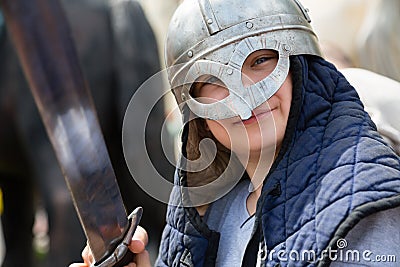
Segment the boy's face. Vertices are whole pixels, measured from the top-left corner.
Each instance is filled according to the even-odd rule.
[[[239,155],[245,151],[255,154],[259,154],[263,150],[274,150],[280,147],[286,128],[292,97],[292,83],[290,73],[281,87],[270,99],[254,109],[250,118],[244,121],[238,116],[232,118],[219,120],[206,120],[208,128],[219,142]],[[245,88],[260,81],[266,77],[275,69],[278,59],[278,53],[272,50],[259,50],[252,53],[245,61],[242,68],[242,82]],[[192,92],[194,96],[202,98],[209,103],[215,102],[224,99],[229,95],[229,91],[222,82],[213,78],[209,78],[206,82],[196,84]]]

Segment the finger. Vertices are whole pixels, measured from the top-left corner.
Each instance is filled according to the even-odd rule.
[[[88,267],[88,265],[84,263],[72,263],[72,264],[68,266],[70,267]],[[131,267],[130,265],[129,267]]]
[[[134,234],[133,239],[144,241],[142,242],[144,243],[146,247],[148,243],[148,236],[147,232],[143,227],[139,226],[138,226]]]
[[[94,259],[90,249],[88,245],[87,245],[82,252],[81,256],[82,256],[83,259],[85,264],[88,266],[89,266],[93,263]]]
[[[144,251],[146,246],[148,242],[148,237],[147,233],[145,229],[139,226],[138,226],[131,241],[129,245],[129,248],[133,253],[138,254]]]
[[[151,267],[150,258],[149,254],[147,250],[144,250],[142,253],[135,255],[135,260],[138,267]]]

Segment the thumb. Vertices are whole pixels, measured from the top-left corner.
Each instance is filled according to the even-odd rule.
[[[133,253],[138,254],[144,251],[146,246],[148,242],[148,237],[147,233],[145,229],[139,226],[138,226],[131,241],[129,245],[129,248]]]

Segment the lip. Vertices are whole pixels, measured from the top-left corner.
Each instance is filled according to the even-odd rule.
[[[248,119],[244,120],[240,120],[234,123],[234,124],[238,124],[249,125],[260,120],[262,118],[272,113],[276,108],[275,108],[268,110],[264,110],[252,111],[252,116]]]

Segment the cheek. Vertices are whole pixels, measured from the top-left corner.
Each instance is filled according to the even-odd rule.
[[[292,99],[292,82],[290,74],[283,84],[276,94],[276,95],[279,99],[280,105],[283,113],[286,118],[288,117],[291,105]]]
[[[198,93],[195,94],[195,96],[199,97],[198,101],[207,104],[213,103],[224,99],[225,98],[229,95],[229,90],[224,87],[218,85],[214,85],[209,84],[202,86]]]
[[[222,124],[216,121],[210,120],[206,120],[207,125],[209,129],[216,139],[223,145],[227,148],[230,149],[231,147],[231,142],[228,131],[227,130]]]
[[[288,119],[290,111],[292,99],[292,83],[290,75],[288,77],[276,95],[279,100],[280,104],[280,111],[274,119],[275,119],[276,131],[276,136],[279,147],[281,141],[282,141],[286,130]]]

